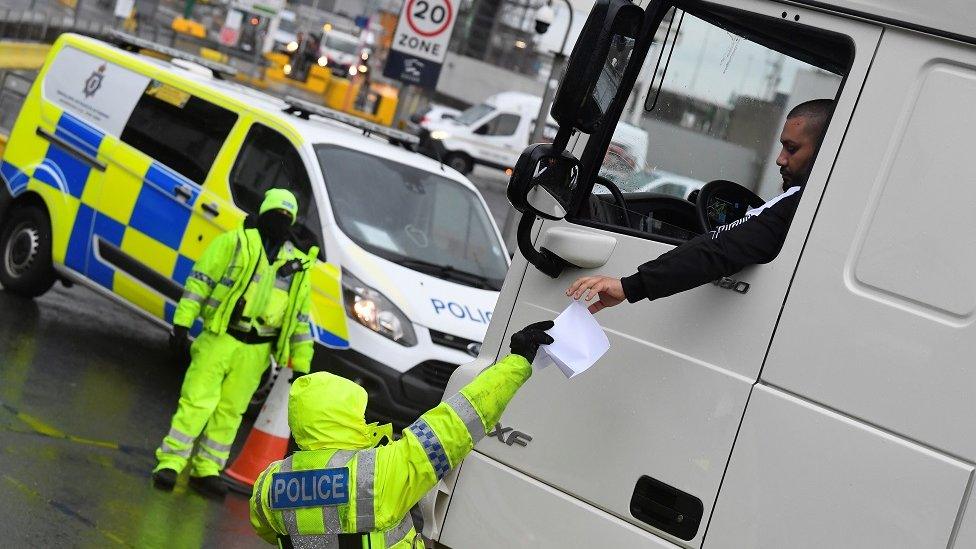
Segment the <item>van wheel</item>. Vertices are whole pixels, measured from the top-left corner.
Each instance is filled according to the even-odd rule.
[[[50,221],[46,212],[37,206],[27,206],[10,210],[10,214],[0,230],[0,282],[6,291],[29,298],[40,296],[50,289],[56,278],[52,265],[51,252],[51,234]]]
[[[450,153],[444,157],[444,164],[454,169],[465,176],[473,170],[473,162],[468,156],[462,153]]]

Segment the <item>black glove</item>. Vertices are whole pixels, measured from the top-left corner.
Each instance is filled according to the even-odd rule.
[[[178,325],[174,325],[169,340],[169,344],[171,349],[178,357],[183,358],[189,355],[190,347],[191,343],[189,339],[189,329],[186,327]]]
[[[551,329],[554,325],[554,321],[543,321],[532,324],[513,334],[510,343],[510,347],[512,354],[520,355],[530,361],[534,360],[536,354],[541,344],[552,344],[554,341],[552,337],[545,333],[545,330]]]

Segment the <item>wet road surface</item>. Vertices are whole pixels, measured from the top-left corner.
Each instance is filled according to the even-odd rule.
[[[223,503],[207,500],[188,489],[183,477],[172,494],[152,488],[149,474],[155,463],[153,452],[170,425],[183,377],[183,369],[169,356],[166,330],[80,285],[65,289],[59,282],[45,296],[31,301],[0,292],[0,512],[6,526],[1,545],[8,547],[269,547],[252,533],[248,520],[246,497],[231,493]],[[243,424],[236,444],[241,445],[250,427]]]

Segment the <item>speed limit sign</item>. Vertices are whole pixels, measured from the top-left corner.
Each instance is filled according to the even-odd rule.
[[[427,88],[435,88],[447,50],[457,13],[457,0],[405,0],[402,8],[391,48],[384,71],[385,76]]]

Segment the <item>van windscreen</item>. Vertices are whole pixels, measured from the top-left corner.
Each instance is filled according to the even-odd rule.
[[[508,268],[504,250],[490,221],[486,210],[476,194],[456,181],[416,168],[342,147],[316,144],[315,148],[337,223],[343,233],[369,252],[411,269],[443,279],[483,289],[500,290]]]
[[[455,122],[461,125],[468,126],[478,121],[496,109],[490,105],[486,104],[478,104],[467,109],[460,114],[455,118]]]

